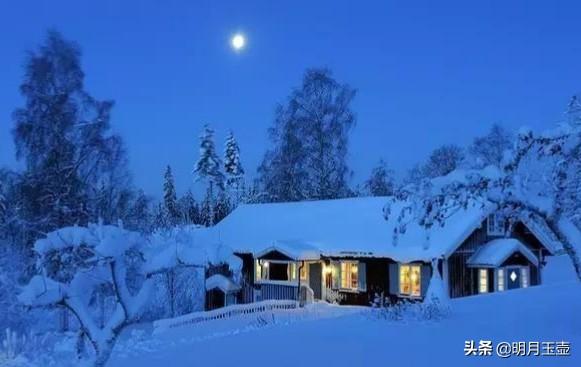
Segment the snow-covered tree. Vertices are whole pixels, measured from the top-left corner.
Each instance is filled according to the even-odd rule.
[[[382,158],[380,160],[377,166],[373,168],[371,174],[369,178],[365,183],[365,188],[368,193],[373,196],[388,196],[392,195],[395,188],[395,184],[393,174],[393,170],[390,169],[387,164]]]
[[[178,207],[179,207],[183,223],[190,224],[200,224],[200,209],[191,191],[189,190],[178,200]]]
[[[219,188],[217,189],[224,190],[224,175],[221,171],[221,163],[219,158],[216,153],[214,139],[214,130],[209,127],[209,125],[205,125],[203,133],[200,138],[200,156],[195,166],[194,173],[196,181],[205,181],[209,186]]]
[[[77,223],[84,223],[98,215],[92,211],[97,199],[94,195],[109,173],[115,171],[124,177],[128,174],[119,172],[125,154],[120,137],[110,132],[110,117],[113,101],[98,101],[88,94],[84,87],[84,74],[81,67],[81,52],[76,44],[65,39],[57,32],[49,31],[44,42],[38,50],[29,53],[24,64],[24,77],[20,89],[25,105],[13,112],[14,127],[13,132],[17,159],[23,161],[25,170],[19,183],[19,214],[25,243],[31,244],[38,235],[56,228]],[[115,188],[116,183],[106,184]]]
[[[398,212],[392,212],[391,200],[385,207],[386,216],[395,216],[400,224],[398,231],[405,231],[411,216],[425,227],[428,234],[433,225],[443,225],[446,218],[456,211],[471,205],[494,205],[510,224],[514,224],[524,216],[545,222],[547,226],[555,235],[572,261],[578,276],[581,281],[581,264],[577,250],[581,244],[581,231],[573,222],[581,213],[581,206],[579,200],[567,190],[567,187],[581,185],[581,177],[574,166],[581,160],[581,125],[570,123],[536,136],[529,129],[523,129],[519,132],[514,150],[505,156],[501,169],[495,169],[493,165],[481,170],[454,171],[447,176],[424,182],[418,186],[408,186],[397,191],[396,198],[408,201]]]
[[[214,131],[206,124],[200,139],[200,156],[194,169],[195,181],[202,181],[207,184],[207,188],[205,202],[202,208],[202,215],[205,219],[204,222],[209,226],[213,226],[215,215],[214,213],[216,200],[215,191],[219,193],[224,190],[224,175],[221,171],[221,163],[219,158],[216,153],[214,141]]]
[[[427,163],[422,168],[424,177],[431,178],[447,175],[454,170],[460,167],[460,165],[464,159],[464,152],[462,148],[453,144],[447,144],[449,145],[444,145],[434,150],[429,157]]]
[[[175,226],[178,222],[179,218],[179,211],[177,201],[177,197],[175,189],[174,180],[170,166],[168,165],[165,172],[164,177],[163,193],[164,192],[163,198],[164,202],[165,210],[168,216],[168,222]]]
[[[344,197],[349,194],[348,181],[352,173],[347,165],[348,138],[351,128],[355,125],[356,117],[351,108],[351,103],[356,93],[349,85],[337,82],[328,69],[308,69],[305,73],[301,87],[292,91],[286,104],[278,106],[273,127],[268,131],[273,147],[267,151],[259,170],[263,187],[273,201],[296,201],[306,199],[328,199]]]
[[[152,277],[157,274],[163,274],[174,269],[179,265],[204,266],[208,261],[196,253],[194,254],[170,248],[149,258],[142,252],[145,241],[140,234],[126,230],[119,226],[107,226],[99,224],[86,227],[66,227],[50,233],[35,243],[34,249],[38,256],[39,275],[34,276],[20,294],[19,299],[23,304],[33,307],[61,307],[71,312],[80,324],[79,345],[83,345],[83,340],[87,340],[92,347],[92,352],[86,350],[78,356],[86,358],[97,367],[105,365],[120,334],[127,327],[140,321],[143,312],[150,299],[154,283]],[[101,325],[90,310],[91,301],[104,285],[110,290],[114,303],[114,311]]]
[[[126,220],[127,226],[125,226],[129,229],[136,230],[145,233],[151,231],[152,219],[152,215],[150,207],[151,199],[145,194],[143,190],[138,190],[134,199],[131,206],[129,215]]]
[[[512,147],[514,138],[511,133],[506,130],[499,124],[493,124],[488,134],[484,136],[475,138],[468,150],[470,154],[471,166],[478,168],[482,168],[491,165],[500,167],[505,151],[510,150]]]
[[[412,168],[408,170],[405,177],[404,178],[403,183],[407,185],[408,184],[418,184],[425,178],[422,170],[422,166],[419,164],[415,164]]]
[[[223,192],[218,195],[213,212],[214,214],[214,218],[213,222],[214,224],[219,222],[229,214],[232,210],[232,203],[229,197]]]
[[[226,188],[237,202],[239,199],[241,194],[241,190],[243,190],[244,170],[241,163],[240,156],[240,150],[237,142],[232,132],[230,132],[226,140],[224,152],[224,171],[226,178]]]

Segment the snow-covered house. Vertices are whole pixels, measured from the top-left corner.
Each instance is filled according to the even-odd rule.
[[[316,300],[330,300],[348,304],[368,305],[378,293],[393,299],[403,298],[420,299],[425,295],[433,271],[432,264],[436,264],[451,298],[538,285],[542,282],[542,271],[545,257],[552,254],[557,245],[553,237],[539,221],[523,220],[514,225],[511,235],[506,237],[505,224],[491,207],[476,206],[460,210],[451,215],[442,226],[434,226],[429,231],[412,221],[407,223],[405,232],[393,236],[399,224],[394,216],[385,217],[384,210],[388,197],[371,197],[306,202],[241,205],[222,221],[212,228],[199,233],[198,240],[223,244],[233,249],[242,260],[242,282],[237,301],[246,303],[259,300],[276,299],[303,299],[309,294]]]

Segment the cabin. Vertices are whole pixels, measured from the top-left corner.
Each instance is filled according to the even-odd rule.
[[[495,210],[494,205],[469,207],[452,213],[442,226],[437,225],[427,230],[410,218],[403,229],[393,215],[385,216],[386,197],[366,197],[319,201],[241,205],[214,227],[201,231],[199,240],[228,245],[242,261],[242,276],[237,284],[227,284],[221,279],[224,296],[230,298],[229,302],[244,303],[275,299],[294,300],[304,303],[320,301],[356,305],[369,305],[378,294],[395,301],[402,299],[423,300],[434,272],[437,271],[443,280],[446,290],[452,298],[523,288],[542,284],[542,272],[546,257],[552,255],[559,244],[541,220],[523,216],[507,236],[507,223]],[[405,204],[396,202],[390,206],[393,213]]]

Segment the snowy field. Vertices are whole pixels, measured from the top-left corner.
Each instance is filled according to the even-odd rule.
[[[431,366],[445,363],[450,366],[581,366],[581,284],[570,280],[570,265],[565,257],[552,258],[547,273],[547,284],[542,286],[488,295],[452,300],[452,312],[446,319],[439,321],[390,321],[377,316],[377,312],[367,308],[316,305],[309,311],[292,311],[246,322],[219,321],[213,324],[178,328],[151,335],[151,329],[133,333],[133,337],[120,343],[108,365],[115,367],[139,366],[144,367],[165,365],[175,367],[200,365],[215,366],[253,366],[260,362],[278,366],[327,365],[335,367],[379,365]],[[490,340],[495,344],[502,342],[545,342],[568,341],[571,346],[571,356],[511,357],[505,360],[495,356],[485,357],[463,355],[465,340]]]

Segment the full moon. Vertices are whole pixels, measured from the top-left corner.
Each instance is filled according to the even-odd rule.
[[[245,35],[238,33],[234,35],[231,40],[231,45],[234,50],[239,51],[243,49],[246,43]]]

